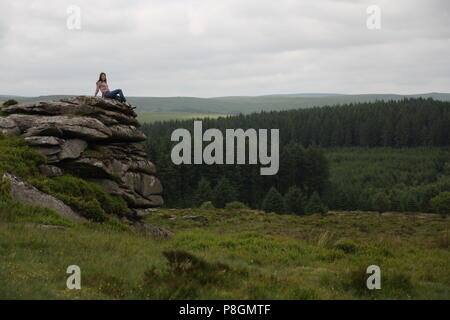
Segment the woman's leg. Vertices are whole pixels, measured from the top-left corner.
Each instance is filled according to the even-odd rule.
[[[111,91],[104,96],[107,98],[109,98],[117,100],[122,102],[126,102],[126,100],[121,89],[118,89]]]
[[[122,102],[126,102],[126,98],[125,98],[121,89],[117,89],[119,97],[120,97],[120,101]]]
[[[110,91],[105,94],[105,98],[112,99],[116,99],[116,95],[115,90],[114,91]]]
[[[115,89],[117,90],[113,90],[112,92],[114,95],[114,99],[115,99],[121,102],[126,102],[126,100],[121,89]]]

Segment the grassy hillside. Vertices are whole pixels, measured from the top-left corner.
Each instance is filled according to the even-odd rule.
[[[116,223],[111,219],[112,215],[120,216],[126,214],[128,209],[127,205],[121,197],[111,196],[101,187],[87,181],[70,175],[66,175],[50,178],[41,175],[38,168],[39,165],[46,163],[46,157],[42,154],[30,148],[23,137],[7,136],[0,134],[0,200],[5,208],[13,208],[16,204],[8,198],[9,189],[9,185],[7,181],[2,178],[4,173],[10,173],[33,185],[42,191],[47,193],[63,201],[88,219],[99,222],[107,222]]]
[[[450,299],[450,255],[445,240],[445,223],[439,216],[426,214],[386,214],[380,217],[376,214],[356,212],[337,212],[326,216],[316,215],[302,217],[245,210],[207,209],[162,209],[146,220],[177,232],[170,241],[160,242],[102,224],[88,223],[76,224],[53,220],[59,225],[64,225],[66,229],[53,229],[43,228],[36,224],[35,217],[44,213],[37,210],[23,210],[1,207],[0,212],[0,299],[186,299],[398,299]],[[365,270],[371,263],[380,266],[382,271],[382,290],[370,291],[365,288],[366,275]],[[81,290],[69,290],[65,288],[67,266],[77,264],[81,269]],[[184,219],[184,215],[201,215],[207,217],[208,221],[195,221]]]
[[[317,106],[331,105],[364,102],[372,102],[378,100],[400,100],[407,97],[414,97],[433,98],[437,100],[450,101],[450,94],[446,93],[428,93],[424,94],[408,95],[386,94],[358,94],[354,95],[338,94],[290,94],[254,96],[237,96],[206,98],[186,97],[128,97],[129,102],[137,107],[137,112],[143,113],[152,112],[170,112],[205,113],[228,114],[250,113],[265,110],[284,110]],[[50,96],[28,97],[20,97],[14,96],[13,98],[22,102],[41,101],[57,99],[68,97],[63,95],[54,95]],[[0,100],[6,100],[9,96],[0,96]]]
[[[149,112],[145,113],[138,113],[138,121],[143,124],[144,123],[151,123],[159,121],[178,120],[210,118],[215,118],[223,116],[224,117],[228,115],[224,114],[199,113],[176,112]]]

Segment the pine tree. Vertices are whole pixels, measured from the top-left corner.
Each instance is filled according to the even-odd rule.
[[[318,213],[324,214],[328,212],[328,208],[326,206],[321,200],[319,194],[315,191],[308,201],[305,210],[307,214],[311,214]]]
[[[394,189],[390,192],[390,196],[389,198],[391,206],[391,210],[394,211],[401,211],[401,200],[403,197],[403,195],[401,191],[396,189]]]
[[[321,196],[325,189],[328,182],[329,176],[329,168],[328,161],[325,156],[322,150],[318,147],[314,145],[310,145],[306,150],[305,155],[305,183],[308,196],[311,196],[314,192],[318,192]]]
[[[278,189],[281,192],[287,192],[289,187],[295,185],[302,188],[304,183],[304,150],[302,146],[297,143],[290,143],[282,148],[282,151],[280,155],[280,167],[279,171],[277,175],[279,183],[278,185]]]
[[[288,191],[285,195],[284,197],[285,207],[287,213],[293,213],[299,215],[305,214],[304,213],[305,200],[302,191],[301,193],[301,189],[294,185],[294,186],[290,187]]]
[[[204,202],[213,200],[212,199],[212,191],[211,186],[208,180],[202,177],[200,181],[199,182],[194,194],[194,200],[195,206],[199,206],[200,205]]]
[[[273,187],[271,187],[264,199],[262,205],[262,209],[266,212],[284,213],[285,209],[284,201],[283,198],[279,192]]]
[[[380,214],[385,212],[389,210],[390,208],[390,201],[387,195],[383,192],[378,192],[380,193],[375,194],[373,198],[372,199],[372,208]]]
[[[450,192],[441,192],[440,194],[430,200],[430,204],[434,212],[441,214],[444,218],[450,215]]]
[[[237,197],[237,193],[236,189],[230,182],[226,177],[222,177],[219,181],[216,186],[213,190],[212,195],[214,205],[218,208],[224,208],[226,203],[238,200]]]
[[[416,197],[412,194],[407,192],[402,200],[402,205],[403,211],[411,212],[415,212],[419,211],[419,204]]]

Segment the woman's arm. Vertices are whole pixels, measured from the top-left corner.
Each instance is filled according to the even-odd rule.
[[[96,86],[96,90],[94,96],[96,97],[99,91],[99,84],[97,81]]]

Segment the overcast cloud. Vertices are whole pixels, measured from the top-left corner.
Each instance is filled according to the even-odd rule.
[[[0,94],[33,95],[62,94],[93,94],[99,71],[107,72],[110,89],[122,88],[128,96],[187,96],[210,97],[214,96],[312,92],[356,93],[399,93],[450,92],[450,0],[372,0],[368,1],[324,0],[206,0],[104,1],[70,0],[0,0]],[[381,8],[381,30],[368,30],[366,26],[367,7],[374,4]],[[66,25],[68,15],[66,11],[69,4],[81,7],[81,30],[69,30]]]

